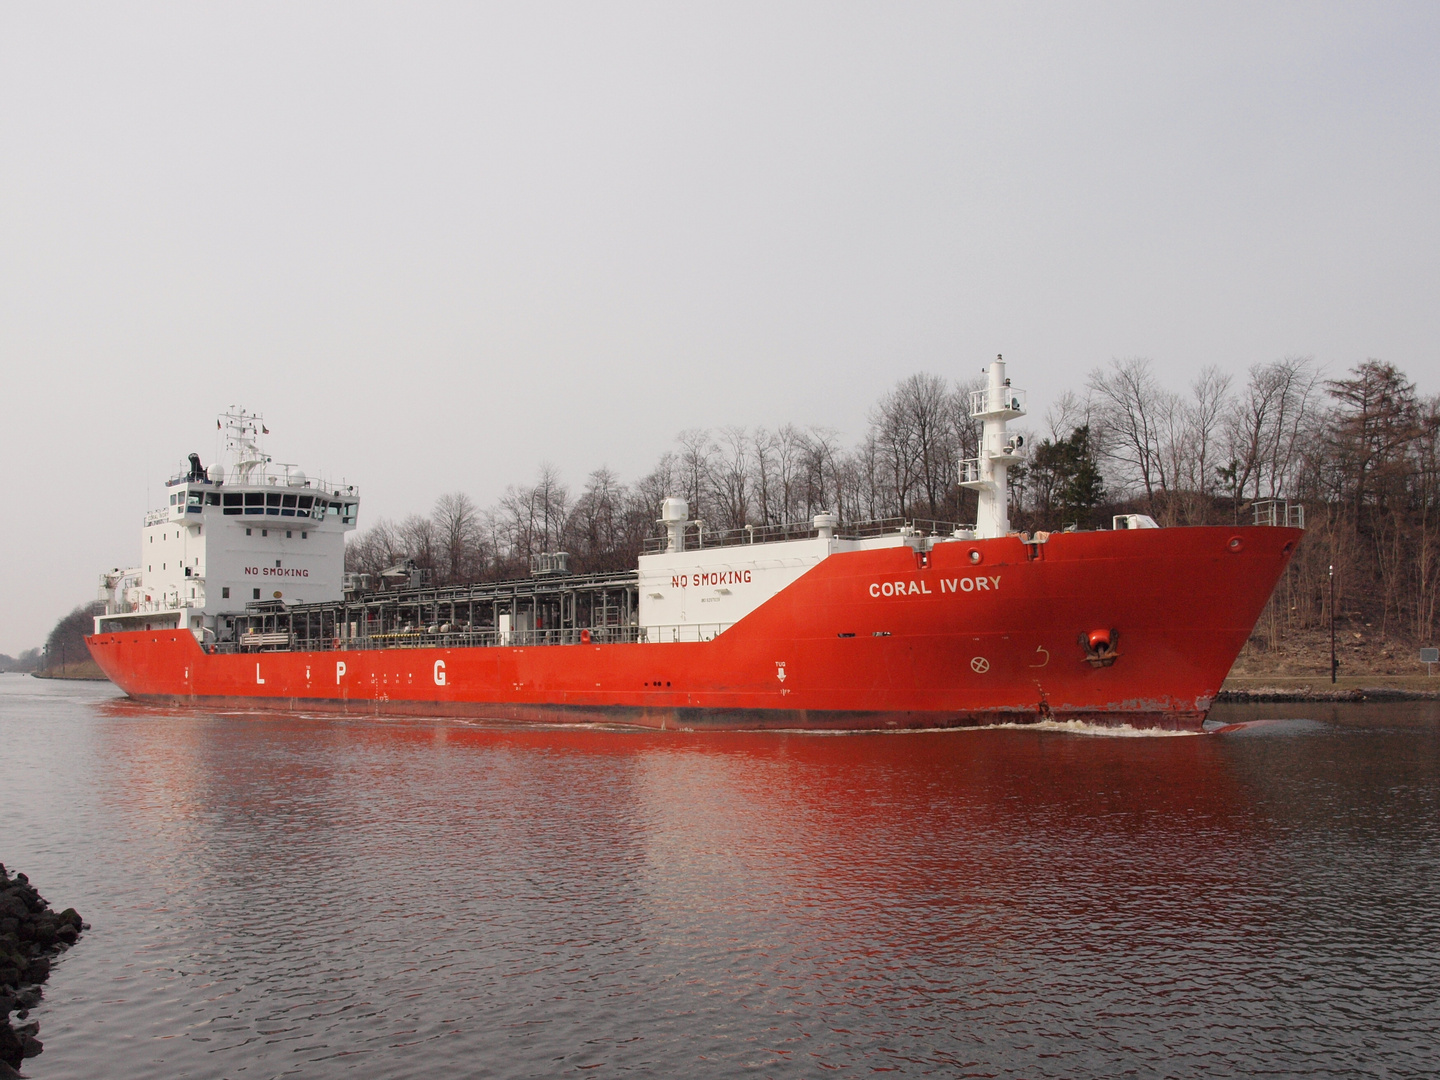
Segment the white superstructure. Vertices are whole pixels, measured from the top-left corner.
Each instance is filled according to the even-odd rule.
[[[815,516],[811,524],[816,534],[793,539],[771,539],[763,528],[753,532],[754,542],[706,543],[697,530],[697,546],[687,548],[686,537],[699,523],[685,520],[689,507],[684,499],[666,498],[660,522],[666,526],[666,551],[641,555],[638,562],[638,622],[642,640],[652,642],[707,641],[732,626],[832,554],[882,548],[908,547],[916,553],[917,565],[928,565],[928,553],[938,544],[974,538],[972,530],[960,530],[952,535],[924,535],[904,524],[866,536],[837,536],[837,518],[826,512]]]
[[[360,499],[353,485],[327,483],[289,465],[275,465],[260,445],[266,430],[261,416],[234,409],[219,418],[226,442],[224,463],[203,467],[197,454],[191,454],[189,468],[166,482],[166,504],[145,514],[140,565],[101,575],[101,596],[107,610],[96,618],[96,632],[187,627],[203,642],[225,636],[227,616],[243,612],[247,604],[263,601],[299,603],[339,600],[343,594],[344,534],[355,528]]]

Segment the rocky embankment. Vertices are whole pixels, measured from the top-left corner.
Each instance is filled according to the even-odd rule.
[[[1270,678],[1254,678],[1242,679],[1231,677],[1214,699],[1218,703],[1286,703],[1309,702],[1344,703],[1368,703],[1392,701],[1440,701],[1440,692],[1415,685],[1372,685],[1355,677],[1343,681],[1358,685],[1334,686],[1324,679]]]
[[[29,1011],[39,1003],[43,984],[49,977],[52,958],[72,946],[87,926],[72,907],[56,914],[21,872],[12,878],[0,863],[0,1079],[15,1075],[24,1058],[36,1056],[42,1049],[36,1021],[28,1021]],[[20,1022],[12,1025],[11,1014]]]

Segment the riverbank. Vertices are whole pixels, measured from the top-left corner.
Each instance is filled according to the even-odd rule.
[[[35,678],[52,679],[94,681],[108,681],[108,678],[92,658],[83,661],[66,663],[31,673]]]
[[[1351,620],[1336,628],[1334,654],[1339,666],[1335,683],[1330,679],[1331,643],[1328,627],[1288,631],[1282,636],[1269,636],[1264,618],[1234,664],[1217,701],[1326,701],[1427,700],[1440,697],[1440,664],[1433,665],[1433,675],[1419,659],[1420,647],[1431,644],[1380,632],[1378,627]]]
[[[1238,702],[1341,701],[1352,702],[1398,700],[1440,700],[1440,673],[1435,677],[1374,674],[1339,676],[1333,685],[1326,675],[1285,676],[1280,674],[1238,676],[1232,674],[1225,682],[1216,700],[1220,702]]]

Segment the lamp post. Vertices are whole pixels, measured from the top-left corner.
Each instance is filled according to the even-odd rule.
[[[1329,564],[1329,620],[1330,642],[1330,670],[1332,684],[1336,683],[1338,663],[1336,658],[1335,641],[1335,607],[1334,574],[1333,564]]]

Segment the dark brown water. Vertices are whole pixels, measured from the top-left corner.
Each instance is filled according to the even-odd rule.
[[[26,1065],[32,1077],[783,1076],[886,1072],[917,1076],[1431,1076],[1440,1068],[1440,711],[1432,705],[1225,708],[1223,720],[1277,719],[1223,735],[1127,737],[1016,729],[889,735],[687,734],[488,727],[457,722],[159,711],[117,701],[113,688],[0,676],[0,860],[28,873],[52,903],[77,906],[94,927],[59,964],[37,1012],[46,1052]]]

